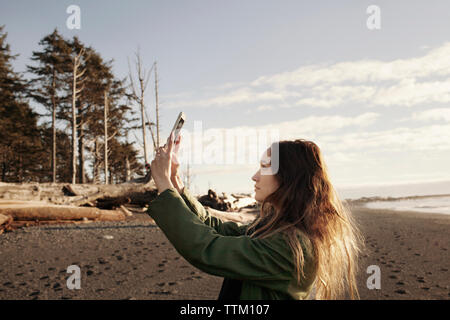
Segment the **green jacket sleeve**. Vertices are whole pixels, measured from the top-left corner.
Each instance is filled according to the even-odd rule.
[[[181,196],[186,204],[197,217],[207,225],[215,229],[219,234],[224,235],[235,236],[240,235],[244,235],[248,225],[241,225],[241,226],[234,222],[229,221],[225,222],[218,218],[211,215],[208,211],[189,191],[185,186],[182,191]]]
[[[228,278],[245,280],[255,282],[259,285],[270,288],[271,284],[277,283],[281,280],[287,282],[291,279],[294,267],[290,250],[286,244],[285,239],[279,234],[263,239],[251,238],[247,236],[225,236],[220,234],[213,228],[207,225],[195,214],[190,209],[175,189],[171,188],[164,191],[149,204],[148,213],[155,221],[178,252],[193,265],[203,271],[214,275]]]

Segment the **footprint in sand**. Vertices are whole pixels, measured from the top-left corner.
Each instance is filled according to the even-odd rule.
[[[52,289],[56,292],[59,291],[62,291],[62,287],[61,287],[60,283],[55,283],[52,288],[54,288]]]
[[[168,290],[164,291],[151,291],[147,292],[150,294],[163,295],[169,295],[173,293],[177,293],[177,291],[171,291]]]
[[[402,294],[409,294],[409,292],[403,289],[398,289],[394,291],[395,293]]]
[[[38,290],[35,291],[29,294],[29,296],[34,297],[34,296],[38,296],[40,293],[40,291]]]
[[[415,280],[417,280],[417,282],[421,283],[425,283],[425,281],[423,277],[419,277]]]

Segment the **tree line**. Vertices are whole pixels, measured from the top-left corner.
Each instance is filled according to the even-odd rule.
[[[113,74],[113,60],[105,61],[95,49],[84,44],[75,36],[71,39],[66,39],[56,30],[39,40],[39,51],[33,51],[27,70],[32,78],[26,80],[21,73],[14,71],[12,61],[18,56],[11,53],[4,26],[0,26],[0,182],[33,182],[108,183],[118,183],[129,181],[135,175],[144,175],[144,164],[140,161],[135,143],[129,140],[128,131],[136,129],[142,130],[145,153],[145,161],[148,162],[145,130],[150,129],[154,149],[159,145],[159,119],[152,123],[145,111],[144,93],[150,73],[143,71],[141,57],[137,53],[136,70],[138,80],[136,86],[133,80],[131,68],[129,78],[119,79]],[[37,113],[30,105],[31,101],[43,106],[44,113]],[[137,103],[141,110],[140,117],[132,108],[133,103]],[[156,140],[152,125],[157,130]],[[45,119],[42,123],[38,124],[40,119]]]

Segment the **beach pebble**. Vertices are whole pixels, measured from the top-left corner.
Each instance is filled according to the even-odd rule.
[[[109,240],[113,239],[114,237],[110,235],[104,235],[103,238]]]

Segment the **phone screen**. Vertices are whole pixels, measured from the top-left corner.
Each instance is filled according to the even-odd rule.
[[[184,124],[184,119],[180,119],[180,120],[177,125],[174,131],[174,141],[176,141],[180,132],[181,129]]]

